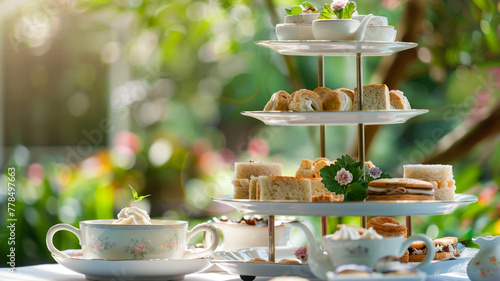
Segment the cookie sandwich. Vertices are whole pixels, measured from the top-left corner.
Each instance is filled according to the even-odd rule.
[[[395,178],[390,178],[386,179],[381,179],[375,180],[369,183],[367,192],[368,196],[367,201],[383,201],[390,200],[388,201],[401,200],[435,200],[434,193],[434,185],[429,182],[415,179]]]

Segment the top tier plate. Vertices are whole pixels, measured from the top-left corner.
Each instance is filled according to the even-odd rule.
[[[419,44],[410,42],[382,42],[348,41],[309,40],[268,40],[264,41],[256,41],[255,44],[272,49],[283,55],[322,56],[350,56],[358,54],[362,54],[364,56],[387,56],[405,50],[416,47]]]

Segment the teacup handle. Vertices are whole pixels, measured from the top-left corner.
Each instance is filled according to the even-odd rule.
[[[76,235],[79,241],[80,246],[81,244],[81,239],[80,230],[68,224],[59,224],[52,226],[48,231],[46,237],[46,244],[49,250],[52,254],[68,258],[70,257],[68,255],[63,253],[56,248],[53,243],[53,237],[55,233],[61,230],[64,230],[69,231]]]
[[[427,255],[425,259],[416,266],[413,268],[419,268],[427,265],[431,263],[431,262],[434,258],[435,254],[435,248],[433,240],[427,236],[423,234],[415,234],[403,242],[400,251],[399,256],[402,256],[412,243],[416,241],[423,241],[425,244],[427,248]]]
[[[211,245],[207,249],[199,250],[194,250],[186,249],[184,252],[183,258],[192,258],[201,257],[213,253],[217,247],[219,243],[219,234],[216,228],[212,225],[208,223],[203,223],[196,226],[191,230],[187,232],[186,239],[186,244],[195,235],[200,232],[205,231],[210,233],[213,238]]]

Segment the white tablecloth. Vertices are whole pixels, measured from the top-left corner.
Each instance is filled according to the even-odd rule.
[[[58,264],[45,264],[41,265],[29,266],[16,268],[14,273],[9,272],[7,268],[0,268],[0,280],[5,281],[68,281],[86,281],[84,275],[76,273]],[[186,275],[185,281],[240,281],[239,276],[225,273],[197,273],[197,274]],[[469,280],[465,272],[455,272],[447,274],[428,276],[426,280],[429,281],[462,281]],[[257,277],[254,281],[266,281],[273,278],[261,277]],[[126,281],[124,280],[120,280],[116,279],[116,281]]]

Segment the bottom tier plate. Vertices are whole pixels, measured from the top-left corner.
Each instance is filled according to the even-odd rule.
[[[310,270],[308,264],[284,264],[276,263],[254,262],[247,262],[254,258],[260,258],[268,261],[268,247],[252,247],[254,248],[238,249],[240,250],[215,252],[211,256],[207,258],[210,262],[218,266],[228,273],[243,276],[265,276],[269,277],[288,276],[297,276],[305,278],[316,278]],[[296,259],[293,253],[294,253],[295,248],[287,247],[276,247],[276,262],[277,262],[283,259]]]
[[[228,273],[243,276],[265,276],[269,277],[286,276],[298,276],[306,278],[316,278],[310,270],[307,264],[298,264],[260,263],[252,263],[247,261],[256,258],[268,259],[268,251],[267,247],[255,247],[250,248],[228,251],[215,252],[207,259],[221,268]],[[454,272],[465,272],[469,261],[478,253],[479,249],[465,248],[461,253],[460,258],[438,261],[433,261],[428,265],[419,269],[419,270],[428,275],[437,275]],[[276,247],[276,261],[283,259],[296,259],[293,253],[296,248],[286,247]],[[393,280],[386,276],[379,278],[363,278],[359,280]],[[400,280],[423,280],[421,275],[414,277],[406,277]],[[341,280],[341,277],[332,276],[330,280]],[[417,263],[409,263],[413,266]]]

